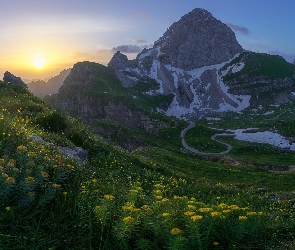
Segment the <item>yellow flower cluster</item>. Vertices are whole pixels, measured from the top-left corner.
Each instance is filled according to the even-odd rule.
[[[170,234],[176,235],[182,232],[183,231],[178,228],[172,228],[170,232],[172,233]]]
[[[130,223],[134,222],[135,219],[133,217],[129,216],[124,218],[123,217],[123,221],[126,223]]]
[[[199,215],[195,215],[190,218],[194,221],[198,221],[202,219],[204,217]]]
[[[113,200],[115,197],[112,195],[104,195],[104,198],[107,200]]]

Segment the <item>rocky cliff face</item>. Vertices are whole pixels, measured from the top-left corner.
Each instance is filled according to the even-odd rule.
[[[26,88],[27,88],[27,85],[23,82],[21,78],[16,76],[11,73],[7,71],[4,74],[3,81],[11,83],[20,85]]]
[[[74,65],[69,75],[64,82],[58,93],[44,100],[55,108],[62,110],[90,125],[99,132],[108,135],[115,132],[110,129],[106,129],[97,125],[96,120],[110,121],[127,126],[144,130],[153,134],[158,134],[159,130],[168,126],[165,122],[152,118],[143,110],[137,107],[134,100],[129,98],[128,91],[123,88],[120,81],[116,77],[111,69],[96,63],[86,62],[82,62]],[[125,146],[128,144],[129,149],[135,149],[130,147],[140,146],[138,139],[129,141]]]
[[[173,67],[180,68],[187,71],[205,66],[219,64],[228,60],[235,56],[235,55],[244,51],[241,46],[237,41],[234,33],[228,26],[216,19],[207,11],[203,9],[195,9],[183,16],[179,21],[172,24],[159,40],[154,43],[153,50],[159,50],[162,62],[170,65]]]

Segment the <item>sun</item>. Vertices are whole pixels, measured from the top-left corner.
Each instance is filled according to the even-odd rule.
[[[41,69],[45,64],[45,60],[40,58],[36,59],[34,59],[34,63],[33,61],[35,67],[39,69]]]

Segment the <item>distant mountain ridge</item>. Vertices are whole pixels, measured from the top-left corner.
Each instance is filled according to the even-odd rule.
[[[62,85],[67,76],[70,74],[71,69],[67,69],[63,70],[56,76],[50,78],[47,82],[43,80],[35,80],[29,83],[27,83],[27,85],[30,91],[37,96],[41,98],[44,98],[46,95],[53,94],[57,93],[59,89]]]

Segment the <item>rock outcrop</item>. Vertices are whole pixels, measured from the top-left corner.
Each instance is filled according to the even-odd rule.
[[[243,52],[243,49],[236,39],[234,32],[225,24],[215,18],[207,11],[203,9],[195,9],[183,16],[179,21],[174,23],[170,27],[159,40],[154,43],[153,49],[158,49],[161,56],[161,60],[166,64],[185,70],[191,70],[205,66],[219,64],[228,60],[235,56],[237,54]]]
[[[23,87],[27,88],[27,85],[23,82],[21,78],[16,76],[11,73],[7,71],[4,74],[3,81],[10,83],[11,83],[23,86]]]

